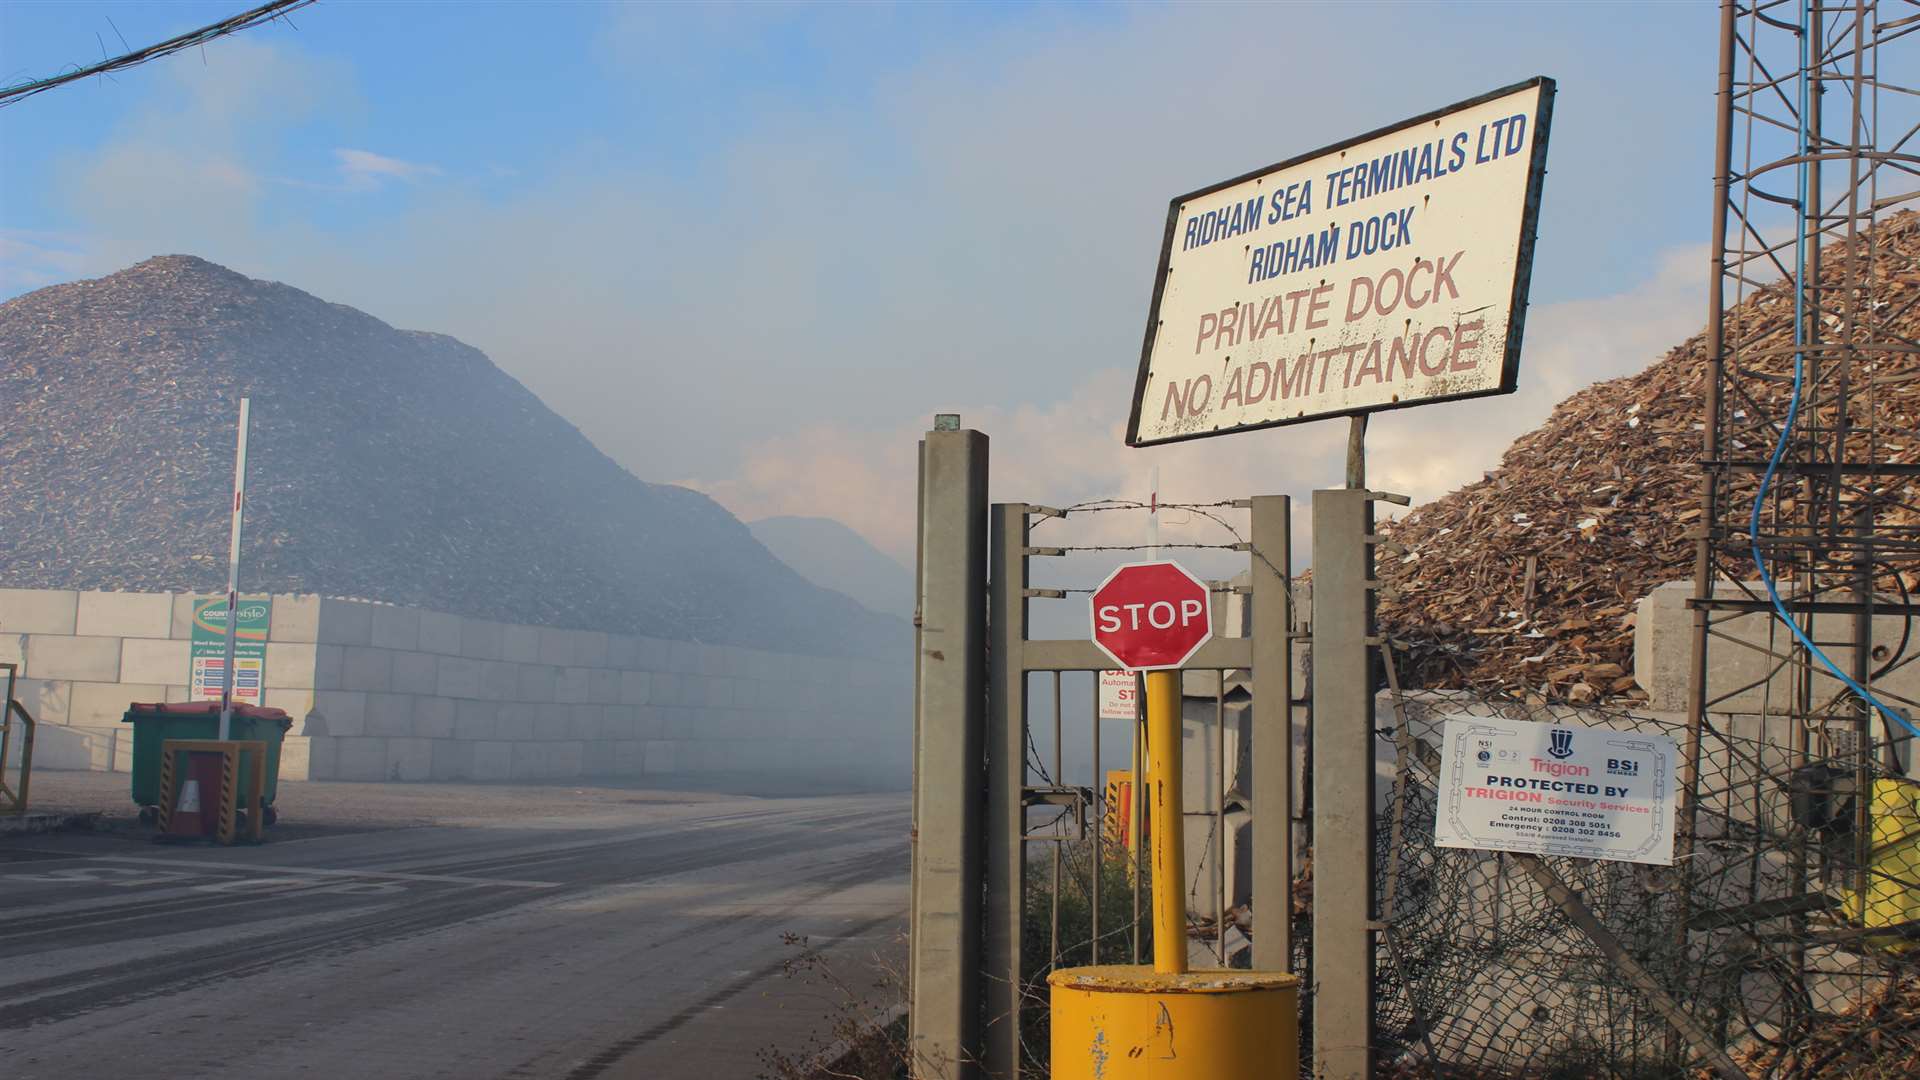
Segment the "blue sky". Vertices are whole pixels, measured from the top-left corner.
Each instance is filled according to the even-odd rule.
[[[641,477],[701,486],[744,516],[815,512],[842,518],[897,555],[911,542],[912,439],[932,411],[958,409],[996,434],[999,460],[1024,462],[1016,495],[1048,502],[1135,492],[1151,462],[1163,465],[1176,496],[1306,489],[1337,480],[1337,422],[1140,453],[1119,446],[1165,203],[1171,195],[1538,73],[1560,82],[1520,396],[1393,415],[1375,425],[1376,472],[1423,496],[1474,478],[1555,401],[1593,379],[1638,369],[1703,321],[1715,17],[1711,3],[1212,5],[704,5],[322,2],[272,26],[0,109],[0,296],[120,268],[154,253],[187,252],[359,307],[396,325],[448,333],[479,346]],[[0,82],[44,75],[232,14],[233,3],[52,3],[0,2]]]

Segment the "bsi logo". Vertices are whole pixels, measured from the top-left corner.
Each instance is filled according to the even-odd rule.
[[[1562,729],[1551,730],[1548,752],[1551,757],[1558,759],[1562,759],[1572,756],[1573,752],[1572,742],[1573,738],[1572,732]]]
[[[1607,770],[1610,775],[1634,777],[1639,775],[1639,762],[1631,759],[1624,759],[1608,758],[1607,763]]]

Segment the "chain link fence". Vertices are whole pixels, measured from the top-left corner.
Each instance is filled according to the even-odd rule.
[[[1382,733],[1394,742],[1394,781],[1377,829],[1377,905],[1385,925],[1379,956],[1377,1034],[1382,1073],[1393,1077],[1659,1077],[1705,1075],[1887,1078],[1920,1076],[1920,900],[1920,786],[1793,730],[1787,719],[1712,717],[1702,734],[1692,827],[1684,819],[1674,867],[1435,847],[1440,732],[1446,719],[1484,717],[1658,734],[1688,746],[1686,725],[1622,710],[1494,700],[1466,693],[1393,695],[1382,711]],[[1674,1022],[1675,1008],[1695,1026]]]

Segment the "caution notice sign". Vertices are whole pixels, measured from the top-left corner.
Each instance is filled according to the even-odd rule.
[[[1446,720],[1435,831],[1436,846],[1508,851],[1666,865],[1673,863],[1676,742],[1661,736],[1567,725],[1475,718]]]

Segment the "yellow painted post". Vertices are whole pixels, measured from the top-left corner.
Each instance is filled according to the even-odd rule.
[[[1186,915],[1182,887],[1184,879],[1180,672],[1176,670],[1154,670],[1146,673],[1148,789],[1152,877],[1153,965],[1156,974],[1180,974],[1188,971]]]

